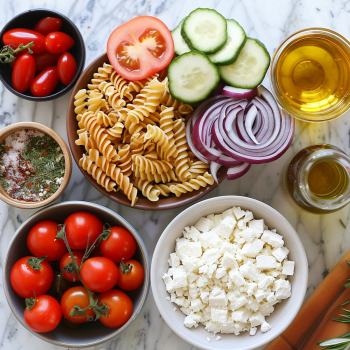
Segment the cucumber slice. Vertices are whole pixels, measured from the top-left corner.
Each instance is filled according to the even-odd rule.
[[[191,51],[191,50],[186,43],[181,34],[181,30],[183,22],[187,17],[185,17],[185,18],[181,20],[177,27],[171,32],[173,39],[175,48],[175,52],[177,55],[181,55],[184,53]]]
[[[168,67],[169,91],[170,89],[171,96],[185,103],[192,104],[206,99],[211,92],[218,84],[220,80],[218,69],[208,58],[205,54],[195,51],[191,51],[180,56],[173,60]]]
[[[237,59],[234,63],[224,66],[219,66],[220,77],[228,84],[235,87],[242,88],[251,89],[257,86],[262,82],[269,67],[270,61],[270,56],[265,46],[257,39],[247,38],[246,42]]]
[[[227,19],[227,40],[224,46],[219,51],[214,54],[208,56],[211,61],[217,65],[228,65],[236,61],[240,52],[244,45],[246,41],[246,35],[244,29],[236,21],[232,19]]]
[[[188,17],[184,21],[181,30],[181,34],[191,50],[196,50],[208,54],[213,54],[223,47],[227,40],[227,23],[225,18],[215,10],[211,9],[198,8],[190,13]]]

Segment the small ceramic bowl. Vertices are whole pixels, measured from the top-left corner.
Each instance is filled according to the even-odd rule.
[[[0,185],[0,199],[8,204],[19,208],[28,209],[32,209],[42,207],[50,203],[59,197],[67,186],[69,182],[71,176],[72,168],[72,161],[69,149],[67,145],[63,139],[52,129],[42,124],[34,122],[18,122],[10,125],[0,130],[0,145],[5,138],[16,131],[20,131],[25,129],[36,130],[46,134],[52,138],[57,142],[61,149],[64,155],[65,163],[65,174],[62,181],[60,186],[56,192],[51,196],[43,201],[35,202],[28,202],[15,199],[11,198]]]
[[[205,200],[190,207],[174,218],[166,228],[159,239],[152,258],[151,275],[152,292],[157,306],[163,319],[175,333],[196,348],[211,350],[222,350],[226,349],[243,350],[255,349],[266,344],[274,339],[286,329],[296,316],[303,302],[307,288],[308,274],[308,264],[304,248],[298,234],[287,220],[281,214],[271,207],[257,200],[246,197],[234,196],[223,196]],[[183,227],[194,225],[201,217],[211,214],[219,214],[234,206],[239,206],[243,209],[252,211],[255,219],[263,219],[270,229],[276,229],[278,234],[282,235],[286,246],[290,251],[287,259],[295,261],[295,272],[293,276],[288,276],[292,289],[292,294],[290,298],[283,301],[275,306],[275,311],[265,319],[273,328],[264,334],[259,329],[256,335],[252,336],[245,332],[238,336],[231,334],[218,334],[223,338],[218,341],[209,334],[202,325],[189,329],[184,326],[185,315],[178,308],[174,312],[174,304],[165,299],[169,296],[162,278],[163,273],[168,271],[169,267],[168,263],[169,255],[174,252],[176,239],[182,236]],[[212,341],[207,341],[208,336]]]
[[[131,203],[122,191],[114,192],[108,192],[93,179],[94,178],[79,166],[79,160],[85,152],[84,147],[76,145],[74,141],[78,138],[77,134],[78,124],[74,110],[74,95],[81,89],[86,89],[88,84],[93,76],[93,74],[97,72],[98,68],[102,66],[104,62],[109,63],[107,52],[93,61],[84,71],[75,86],[69,102],[67,114],[67,131],[69,144],[73,157],[79,168],[83,174],[93,186],[110,199],[127,206],[131,207]],[[144,210],[150,210],[154,211],[171,209],[190,204],[204,196],[218,186],[215,182],[214,184],[182,195],[178,197],[171,193],[168,198],[160,196],[158,201],[152,202],[142,195],[141,191],[138,191],[138,199],[133,208]],[[227,173],[227,167],[221,167],[217,176],[220,184],[226,177]]]
[[[3,28],[0,33],[0,47],[4,46],[2,39],[4,34],[9,30],[19,28],[33,29],[36,23],[44,17],[54,17],[62,19],[62,26],[60,30],[73,38],[75,42],[74,46],[67,52],[72,54],[76,61],[77,67],[77,72],[73,80],[69,85],[64,85],[60,80],[51,95],[44,97],[36,97],[31,94],[30,89],[22,93],[19,92],[14,89],[12,83],[12,69],[10,65],[0,63],[0,78],[3,84],[14,94],[22,98],[33,101],[38,102],[46,101],[55,99],[63,95],[71,89],[75,84],[84,68],[86,52],[84,42],[81,33],[74,23],[67,17],[60,13],[52,10],[42,9],[33,9],[21,13],[11,19]]]
[[[137,232],[126,220],[116,213],[109,209],[100,205],[92,203],[80,201],[70,201],[58,203],[42,209],[34,214],[23,223],[16,231],[9,245],[5,258],[3,279],[5,295],[12,311],[20,323],[29,331],[41,339],[55,345],[71,349],[86,347],[92,347],[109,340],[120,334],[133,323],[143,307],[148,295],[150,283],[149,268],[149,257],[144,243]],[[87,211],[99,217],[103,223],[108,223],[112,226],[121,226],[128,230],[136,240],[137,246],[136,252],[134,258],[142,264],[145,274],[143,285],[135,291],[127,292],[133,303],[133,312],[131,317],[126,324],[119,328],[108,328],[98,321],[83,324],[77,328],[67,328],[61,323],[57,328],[50,332],[46,333],[37,333],[31,330],[26,324],[23,317],[25,306],[24,299],[17,295],[12,288],[10,281],[10,274],[12,267],[16,261],[25,256],[31,255],[26,244],[28,234],[31,228],[36,224],[45,220],[53,220],[59,223],[63,223],[68,216],[73,213],[80,211]]]

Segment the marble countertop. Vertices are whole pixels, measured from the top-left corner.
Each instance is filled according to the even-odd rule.
[[[265,44],[272,55],[281,41],[294,32],[307,27],[325,27],[336,31],[350,40],[350,28],[348,24],[350,8],[350,2],[342,0],[264,0],[190,0],[49,0],[1,0],[0,29],[15,15],[26,10],[36,8],[48,8],[59,11],[73,20],[83,35],[87,50],[86,65],[105,51],[107,39],[112,30],[122,23],[138,15],[152,15],[162,20],[172,29],[192,10],[198,7],[214,8],[228,18],[234,18],[243,26],[248,36],[257,38]],[[329,123],[310,124],[297,121],[294,139],[290,148],[278,161],[265,165],[253,165],[248,174],[236,181],[225,181],[205,198],[230,194],[248,196],[263,201],[276,209],[287,218],[297,231],[305,247],[309,264],[308,297],[342,256],[350,247],[350,229],[349,206],[333,214],[318,216],[302,212],[287,201],[280,184],[281,173],[288,160],[301,149],[314,143],[329,143],[337,146],[349,154],[350,150],[350,112]],[[0,350],[53,350],[60,349],[37,338],[22,327],[11,312],[6,300],[2,286],[2,271],[4,258],[9,241],[20,224],[32,214],[35,210],[23,210],[11,207],[0,201],[0,315]],[[116,211],[132,224],[142,237],[151,257],[158,239],[165,227],[183,208],[159,212],[140,211],[122,206],[107,199],[88,182],[74,163],[72,177],[68,187],[58,201],[83,200],[98,203]],[[194,349],[172,332],[159,315],[151,291],[146,304],[136,321],[119,337],[109,342],[87,350],[140,350],[153,349],[157,350]],[[0,84],[0,128],[19,121],[36,121],[52,127],[67,141],[66,130],[66,112],[70,93],[54,101],[35,103],[18,98]],[[339,218],[346,224],[347,230],[340,224]],[[263,82],[269,88],[269,77]]]

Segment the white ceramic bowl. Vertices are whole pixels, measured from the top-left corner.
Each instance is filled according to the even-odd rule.
[[[190,207],[177,216],[165,229],[158,242],[153,255],[151,267],[151,286],[156,304],[164,320],[175,333],[189,343],[198,348],[212,350],[220,349],[251,350],[266,344],[274,339],[288,327],[297,314],[303,302],[307,287],[308,273],[308,264],[304,248],[298,235],[292,226],[281,214],[271,207],[257,200],[245,197],[235,196],[223,196],[209,199],[201,202]],[[290,251],[288,258],[296,262],[294,275],[289,277],[292,287],[292,294],[290,298],[277,305],[273,314],[267,317],[267,322],[271,325],[272,329],[266,333],[261,333],[260,328],[255,336],[250,336],[248,332],[244,332],[238,337],[232,334],[220,334],[222,339],[217,341],[201,325],[197,328],[188,329],[183,324],[185,316],[178,308],[174,311],[176,305],[165,299],[168,295],[161,275],[169,269],[168,262],[169,254],[175,251],[175,240],[182,235],[182,231],[185,226],[193,225],[202,217],[213,213],[218,214],[234,206],[239,206],[243,209],[252,211],[255,219],[263,218],[270,229],[277,229],[277,233],[282,235],[286,246]],[[208,336],[212,341],[207,341]]]

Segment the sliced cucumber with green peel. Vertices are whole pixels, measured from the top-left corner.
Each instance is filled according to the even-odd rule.
[[[246,35],[244,29],[236,21],[232,19],[227,19],[227,40],[224,46],[217,52],[208,56],[211,61],[217,65],[228,65],[236,61],[240,52],[244,45],[246,41]]]
[[[168,67],[169,90],[173,97],[185,103],[189,103],[190,104],[199,102],[207,98],[210,93],[218,84],[220,80],[220,77],[218,69],[208,58],[205,54],[197,51],[191,51],[180,56],[173,60]]]
[[[220,77],[228,84],[234,87],[251,89],[257,86],[262,82],[269,67],[270,61],[270,56],[265,46],[257,39],[247,38],[245,45],[240,52],[236,61],[229,65],[223,66],[219,66]]]
[[[181,34],[191,50],[196,50],[208,54],[213,54],[223,47],[227,40],[227,23],[224,17],[216,11],[212,9],[198,8],[190,13],[184,20],[181,29]]]
[[[173,38],[175,50],[175,52],[177,55],[181,55],[184,53],[191,51],[191,50],[186,43],[181,34],[181,30],[183,22],[187,17],[185,17],[185,18],[181,20],[179,24],[171,33]]]

